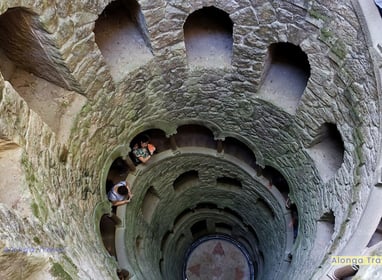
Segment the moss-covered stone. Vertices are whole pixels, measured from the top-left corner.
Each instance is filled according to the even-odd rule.
[[[50,270],[51,275],[55,277],[56,279],[61,280],[72,280],[72,278],[63,268],[60,263],[54,262]]]
[[[314,18],[317,19],[324,21],[325,21],[329,18],[328,17],[324,15],[319,11],[312,9],[308,11],[309,15]]]

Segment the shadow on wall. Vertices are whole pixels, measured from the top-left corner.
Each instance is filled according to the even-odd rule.
[[[323,123],[318,130],[315,137],[310,146],[307,150],[309,154],[313,160],[318,170],[320,175],[324,182],[326,182],[333,178],[336,173],[341,166],[343,162],[345,149],[344,144],[342,137],[335,124],[329,123]]]
[[[259,91],[259,97],[279,107],[283,110],[293,115],[295,114],[299,102],[305,90],[310,74],[310,66],[307,55],[301,50],[301,48],[290,43],[274,43],[269,46],[267,55],[261,85]]]

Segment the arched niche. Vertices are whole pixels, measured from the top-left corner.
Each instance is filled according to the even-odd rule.
[[[223,222],[217,222],[215,223],[214,224],[215,232],[221,234],[233,235],[232,234],[233,226],[230,224]]]
[[[204,219],[199,221],[198,221],[191,225],[190,230],[194,240],[198,239],[199,238],[208,234],[207,222],[208,221]]]
[[[307,55],[303,52],[299,46],[289,43],[280,42],[271,44],[268,49],[261,85],[259,89],[259,97],[272,103],[290,114],[295,114],[299,102],[303,94],[310,76],[310,66]]]
[[[236,178],[229,177],[225,176],[220,177],[216,178],[216,182],[218,186],[219,185],[224,186],[230,190],[236,189],[240,189],[242,188],[242,184],[241,181]]]
[[[136,0],[118,0],[110,3],[104,10],[97,20],[94,28],[95,40],[110,70],[112,76],[115,81],[120,81],[130,72],[146,64],[153,57],[147,29],[146,23],[139,4]]]
[[[121,181],[125,180],[129,172],[129,168],[126,161],[121,157],[117,157],[112,163],[109,170],[107,177],[106,186],[106,193],[116,184]]]
[[[168,241],[173,238],[173,232],[169,230],[163,235],[161,242],[160,249],[160,250],[163,255],[163,252],[167,246],[168,245]]]
[[[268,216],[273,218],[274,220],[275,216],[276,216],[274,211],[271,207],[268,202],[266,202],[262,197],[258,198],[256,202],[256,206],[260,211]]]
[[[115,231],[117,223],[117,219],[116,216],[111,216],[107,214],[105,214],[101,217],[100,222],[100,231],[102,239],[103,244],[108,253],[112,256],[116,257],[115,238]]]
[[[226,137],[223,144],[223,149],[225,154],[228,154],[233,156],[239,159],[254,168],[257,166],[256,163],[256,157],[252,150],[245,144],[235,138],[230,137]]]
[[[173,185],[174,191],[179,192],[184,191],[185,189],[193,187],[199,185],[200,182],[199,177],[198,171],[194,170],[190,170],[190,171],[185,172],[180,175],[174,180]]]
[[[71,128],[77,114],[82,108],[86,102],[86,97],[69,90],[70,86],[64,77],[71,75],[65,72],[65,68],[56,66],[48,54],[55,55],[54,50],[50,51],[46,49],[54,43],[49,44],[49,39],[41,37],[41,28],[38,22],[37,15],[23,8],[13,8],[7,10],[4,14],[0,15],[0,70],[5,80],[7,80],[21,97],[26,101],[30,109],[37,113],[56,135],[58,140],[65,142],[68,138],[70,134]],[[42,41],[46,42],[43,48]]]
[[[121,146],[116,147],[113,151],[109,153],[107,158],[104,161],[104,165],[102,169],[100,180],[100,193],[104,195],[104,202],[111,206],[111,205],[107,198],[107,193],[114,185],[120,181],[126,180],[127,176],[131,170],[127,160],[125,159],[128,153],[124,145],[119,145]],[[133,165],[134,169],[136,167]]]
[[[344,154],[344,145],[341,134],[338,130],[336,125],[331,123],[325,123],[319,128],[318,132],[307,151],[313,160],[318,170],[320,175],[324,182],[326,182],[332,178],[341,166],[343,162]]]
[[[154,215],[155,210],[160,201],[160,198],[157,192],[152,185],[147,191],[143,200],[141,209],[144,220],[148,223],[150,223],[153,215]]]
[[[295,241],[297,237],[298,233],[299,221],[299,216],[297,206],[293,203],[286,203],[286,207],[290,210],[291,218],[291,220],[289,226],[293,232],[293,240]]]
[[[214,136],[212,132],[207,128],[201,125],[195,124],[189,124],[185,125],[177,127],[177,132],[174,136],[176,143],[178,147],[192,146],[201,147],[205,147],[213,149],[216,149],[217,144],[215,140],[214,141]]]
[[[25,175],[22,164],[22,148],[4,136],[0,132],[0,204],[5,204],[8,208],[16,210],[23,216],[28,216],[32,215],[31,200],[31,196],[25,180]]]
[[[148,129],[143,132],[143,134],[145,134],[149,137],[150,141],[156,148],[156,153],[159,153],[166,150],[170,149],[170,142],[166,135],[164,131],[160,129]],[[133,139],[132,144],[134,141]]]
[[[189,15],[184,24],[184,37],[187,59],[191,68],[199,67],[216,68],[225,68],[230,66],[232,57],[233,31],[233,23],[228,14],[221,10],[214,7],[205,7],[196,11]]]
[[[275,186],[283,196],[286,200],[288,198],[289,190],[289,186],[287,181],[283,175],[276,169],[270,166],[266,166],[261,170],[261,175],[265,177],[269,182],[269,186]]]
[[[171,147],[169,138],[167,138],[165,133],[163,130],[154,128],[153,129],[149,129],[142,132],[138,134],[131,140],[129,144],[131,152],[129,154],[130,158],[136,165],[139,164],[139,163],[133,154],[132,151],[134,149],[134,145],[140,142],[141,137],[143,136],[148,139],[150,144],[154,145],[156,149],[155,150],[154,154],[156,154],[170,149]]]
[[[156,151],[154,152],[158,153],[162,151],[170,149],[170,142],[168,138],[166,136],[164,131],[159,129],[149,129],[140,133],[133,138],[130,142],[130,149],[133,149],[133,147],[139,140],[142,135],[144,135],[148,137],[150,143],[151,143],[156,147]]]

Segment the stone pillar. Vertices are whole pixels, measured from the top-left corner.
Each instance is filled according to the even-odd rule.
[[[219,139],[217,141],[217,151],[218,153],[222,153],[223,149],[224,149],[223,140]]]
[[[260,166],[256,164],[254,168],[256,172],[257,177],[258,176],[261,176],[263,173],[263,168]]]
[[[170,142],[170,146],[173,151],[175,151],[177,149],[177,145],[176,142],[175,137],[174,135],[170,135],[169,138]]]

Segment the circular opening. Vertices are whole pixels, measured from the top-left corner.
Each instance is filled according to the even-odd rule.
[[[186,254],[183,272],[183,279],[188,280],[206,279],[237,280],[254,280],[254,273],[253,264],[246,249],[237,241],[227,236],[221,235],[215,235],[213,236],[207,236],[199,239],[191,245]]]

